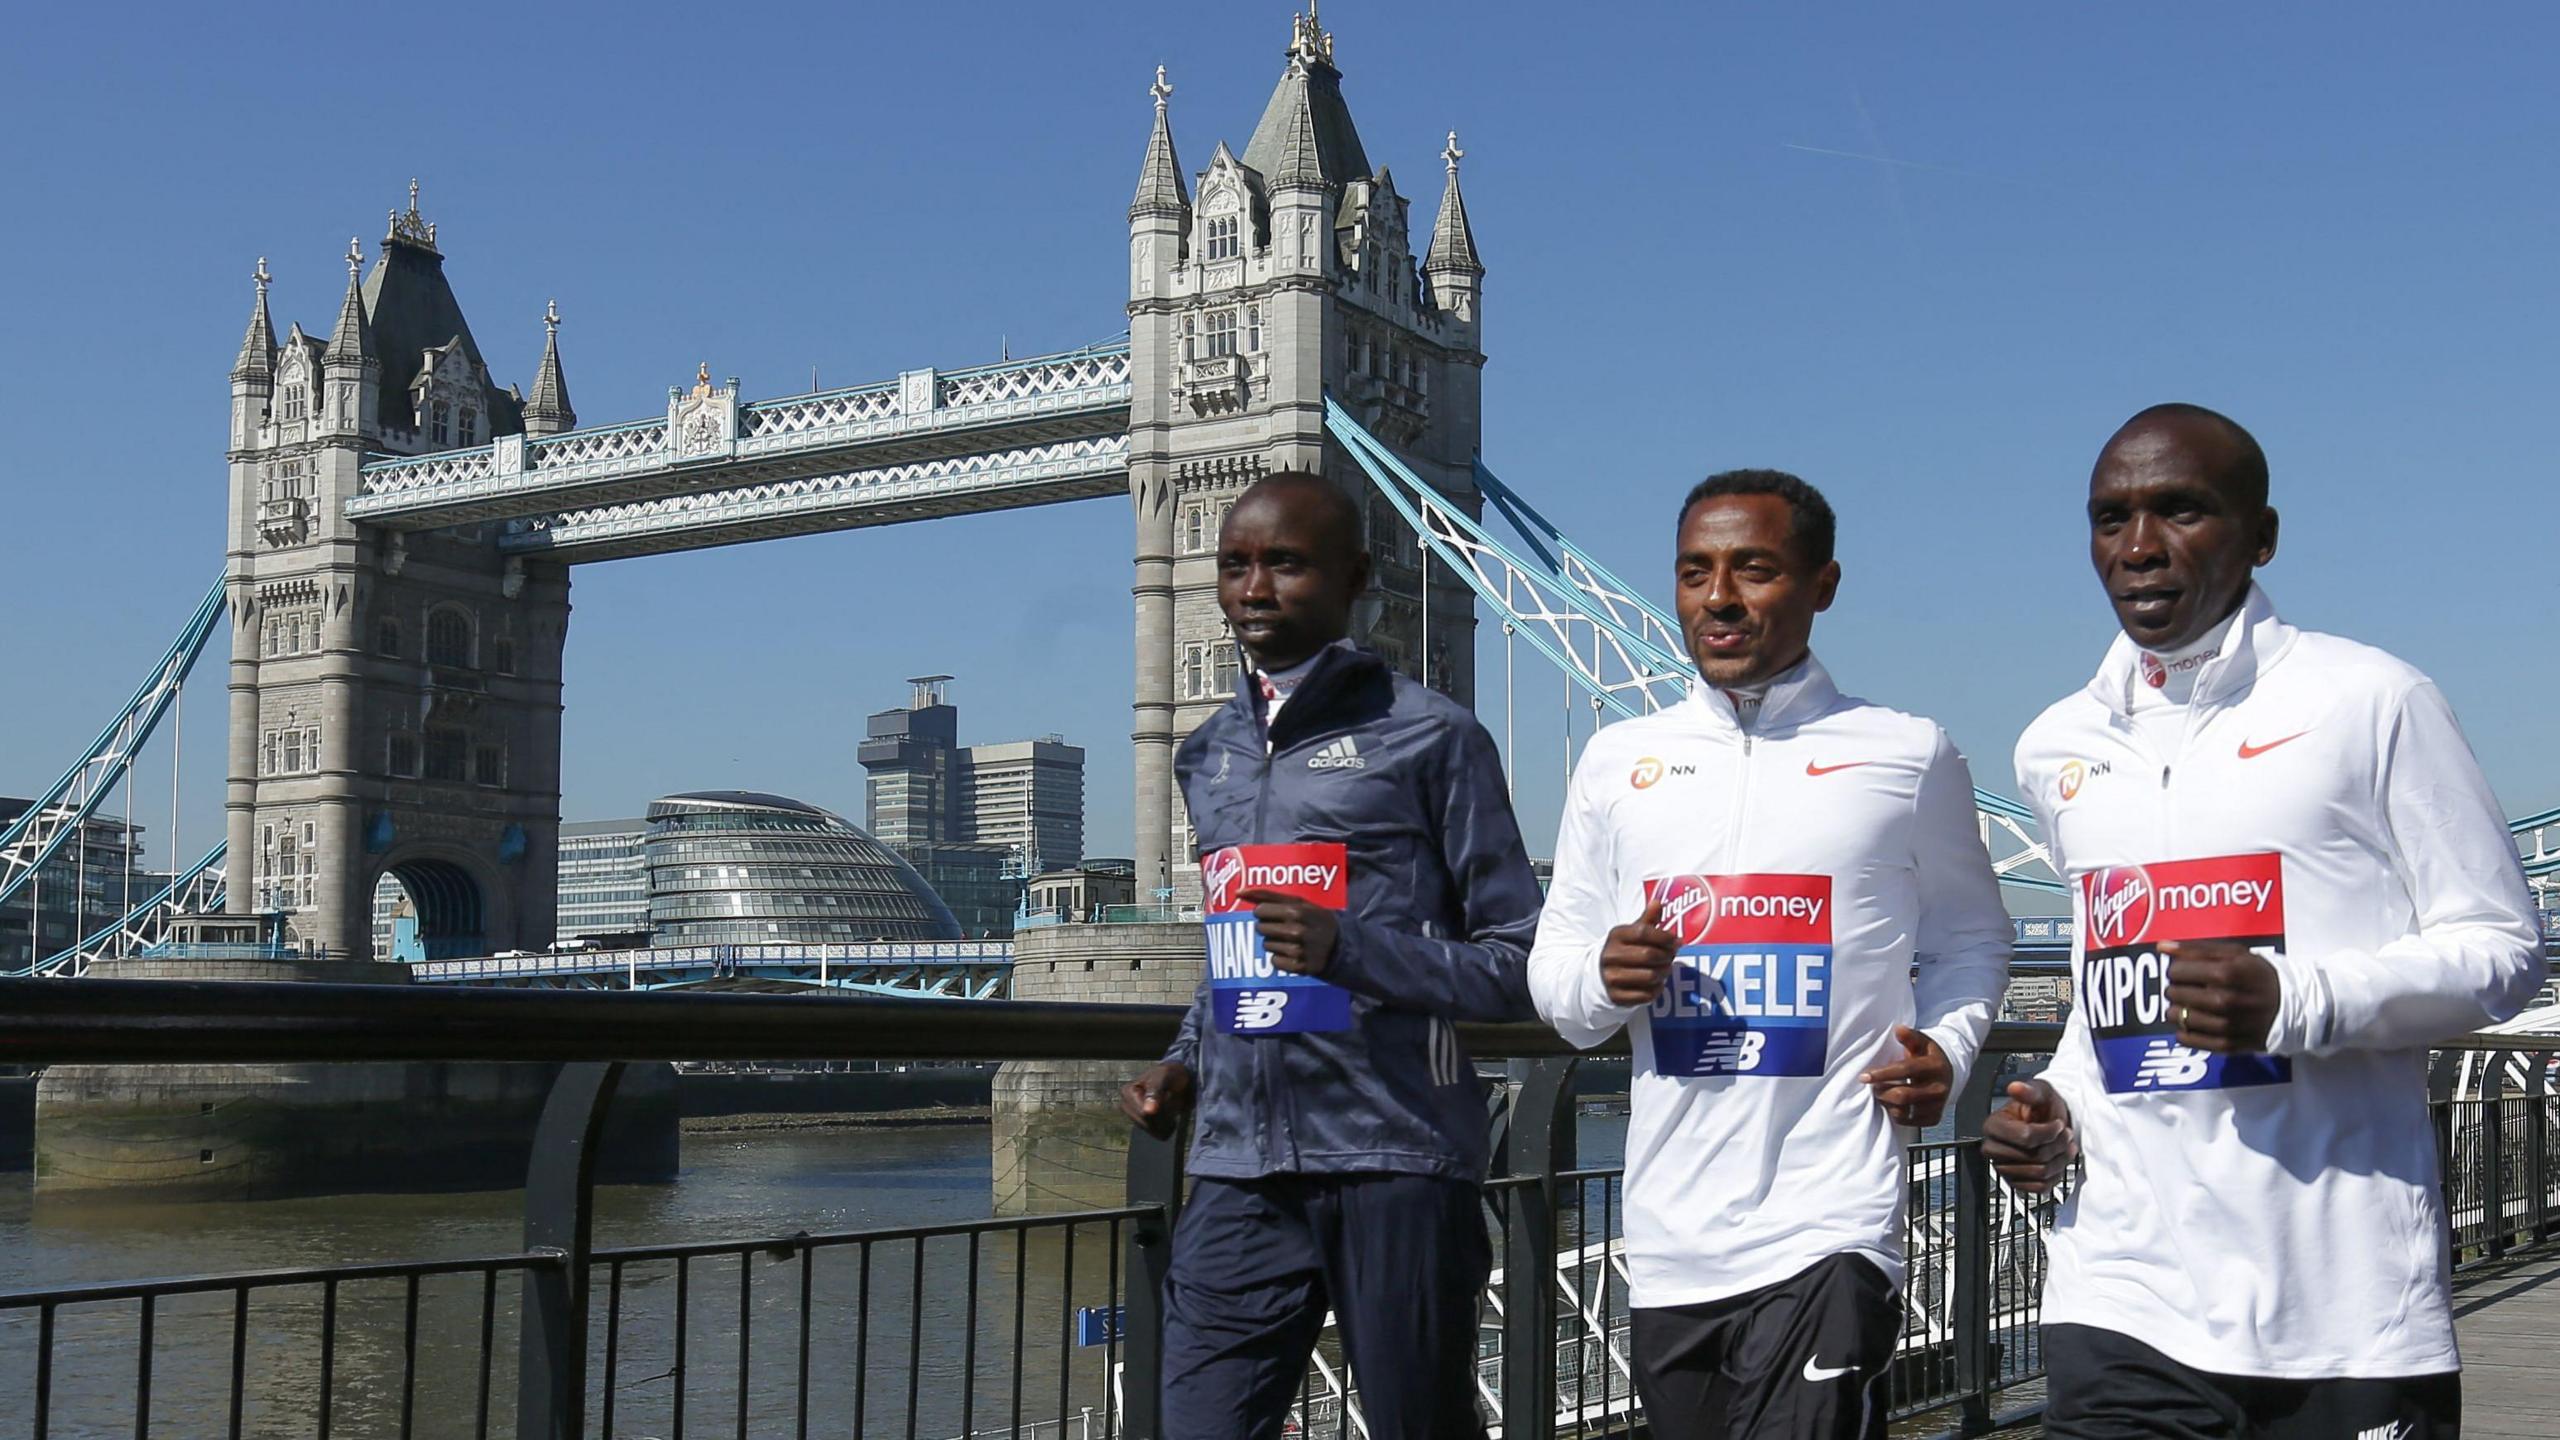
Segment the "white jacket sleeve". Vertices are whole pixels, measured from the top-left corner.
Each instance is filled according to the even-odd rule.
[[[2272,1053],[2317,1055],[2351,1049],[2386,1050],[2422,1046],[2510,1018],[2533,999],[2545,969],[2538,923],[2506,821],[2449,706],[2433,683],[2418,683],[2402,697],[2383,740],[2382,802],[2396,871],[2415,911],[2415,930],[2370,952],[2352,951],[2277,959],[2284,995],[2268,1044]]]
[[[1588,749],[1569,783],[1556,843],[1551,882],[1528,963],[1529,988],[1538,1014],[1570,1042],[1586,1050],[1605,1041],[1641,1008],[1611,1005],[1600,973],[1600,953],[1609,929],[1637,917],[1619,913],[1614,849],[1603,812],[1587,782],[1591,769]]]
[[[2014,932],[1978,829],[1969,767],[1942,731],[1917,791],[1913,838],[1919,911],[1914,943],[1916,1026],[1943,1049],[1953,1065],[1955,1087],[1962,1088],[2006,992]]]
[[[2055,1089],[2072,1115],[2074,1127],[2085,1137],[2086,1127],[2079,1117],[2105,1093],[2084,1008],[2074,1005],[2065,1020],[2064,1034],[2046,1068],[2037,1077]],[[2015,773],[2017,790],[2035,817],[2038,834],[2044,837],[2053,871],[2071,886],[2069,859],[2060,851],[2052,812],[2042,803],[2041,777],[2031,774],[2024,763],[2023,741]],[[2079,945],[2072,947],[2075,972]]]

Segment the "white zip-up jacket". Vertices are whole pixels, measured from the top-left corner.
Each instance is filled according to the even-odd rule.
[[[1589,743],[1573,775],[1528,978],[1541,1016],[1586,1049],[1630,1025],[1635,1059],[1626,1152],[1625,1223],[1633,1305],[1656,1307],[1710,1302],[1780,1283],[1833,1254],[1863,1255],[1901,1284],[1904,1140],[1858,1075],[1903,1054],[1891,1029],[1914,1024],[1947,1051],[1962,1084],[2004,992],[2012,931],[1977,829],[1967,766],[1935,723],[1842,695],[1811,657],[1772,685],[1748,731],[1722,692],[1696,683],[1681,704],[1602,729]],[[1612,1005],[1598,967],[1607,932],[1638,917],[1656,889],[1684,943],[1665,997],[1649,1008]]]
[[[2076,897],[2075,1007],[2048,1078],[2070,1106],[2087,1167],[2060,1205],[2042,1318],[2119,1331],[2203,1371],[2295,1379],[2424,1375],[2459,1368],[2447,1287],[2446,1224],[2426,1100],[2427,1045],[2515,1014],[2536,992],[2543,968],[2540,940],[2515,848],[2496,802],[2444,699],[2423,674],[2380,650],[2286,625],[2255,586],[2219,652],[2199,674],[2176,752],[2161,754],[2128,720],[2140,652],[2120,635],[2090,685],[2042,713],[2018,742],[2016,776]],[[2156,955],[2160,939],[2229,938],[2252,944],[2276,964],[2283,992],[2267,1055],[2225,1061],[2177,1046]]]

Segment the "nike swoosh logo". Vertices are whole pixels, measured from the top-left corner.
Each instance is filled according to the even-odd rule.
[[[1864,761],[1843,763],[1824,767],[1808,760],[1805,771],[1808,776],[1817,778],[1839,771],[1875,763]]]
[[[2261,745],[2252,745],[2243,739],[2238,748],[2238,757],[2243,760],[2252,759],[2310,733],[2307,729]]]
[[[1821,1383],[1852,1374],[1854,1367],[1846,1367],[1828,1368],[1819,1366],[1817,1357],[1808,1355],[1801,1377],[1809,1383]]]

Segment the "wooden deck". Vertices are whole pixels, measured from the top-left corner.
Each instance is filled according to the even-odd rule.
[[[2546,1246],[2530,1255],[2456,1275],[2453,1298],[2464,1365],[2464,1434],[2467,1440],[2549,1440],[2560,1435],[2560,1248]]]
[[[2556,1440],[2560,1435],[2560,1243],[2551,1243],[2528,1254],[2454,1275],[2453,1300],[2464,1366],[2464,1440]],[[2031,1421],[1996,1433],[2004,1440],[2026,1440],[2043,1435],[2042,1426]],[[2031,1404],[2041,1392],[2024,1386],[2006,1398],[2005,1405]],[[1943,1419],[1930,1426],[1912,1421],[1908,1434],[1945,1436]]]

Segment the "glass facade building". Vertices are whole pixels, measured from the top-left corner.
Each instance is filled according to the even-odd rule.
[[[951,676],[912,676],[910,706],[871,714],[857,754],[867,773],[867,820],[873,836],[898,850],[962,839],[958,817],[961,783],[956,708],[945,701],[942,687]]]
[[[142,827],[94,817],[83,824],[78,841],[66,843],[35,879],[0,909],[0,969],[20,969],[69,949],[81,940],[114,925],[136,902],[148,898],[167,878],[138,869]],[[25,799],[0,799],[0,827],[16,820],[33,803]]]
[[[1084,858],[1084,751],[1053,735],[1034,740],[969,746],[962,754],[961,773],[970,814],[967,838],[981,844],[1003,845],[1016,853],[1030,873],[1075,866]]]
[[[634,818],[562,824],[559,835],[555,935],[561,939],[624,936],[650,929],[650,874],[644,852],[647,820]]]
[[[946,903],[961,927],[963,939],[1010,939],[1024,894],[1026,878],[1014,851],[1000,844],[946,843],[901,848],[899,853],[912,864],[934,893]]]
[[[807,802],[757,792],[712,791],[668,796],[649,805],[643,853],[649,876],[649,919],[653,945],[963,939],[961,923],[911,865],[861,827]]]

